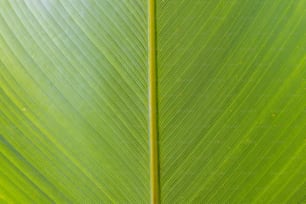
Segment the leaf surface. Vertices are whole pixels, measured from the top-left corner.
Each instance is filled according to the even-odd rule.
[[[158,42],[157,47],[159,118],[161,203],[302,203],[305,199],[305,149],[306,115],[305,111],[306,97],[305,87],[306,67],[305,54],[306,34],[305,1],[266,1],[220,0],[196,1],[157,0],[157,30]]]
[[[31,1],[4,0],[0,2],[0,146],[0,198],[9,202],[20,203],[80,203],[89,202],[122,203],[149,202],[149,172],[148,127],[147,74],[147,1],[57,1],[53,0]]]
[[[34,1],[2,0],[0,4],[0,203],[149,203],[160,197],[160,203],[305,203],[306,162],[305,157],[306,105],[306,37],[306,2],[302,0],[179,0],[44,0]],[[155,149],[157,143],[159,151],[157,156]],[[155,116],[155,105],[158,111]]]

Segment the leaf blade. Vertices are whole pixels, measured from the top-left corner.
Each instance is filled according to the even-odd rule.
[[[36,193],[37,197],[27,198],[38,202],[72,202],[79,201],[130,202],[141,201],[146,202],[149,198],[149,178],[147,132],[147,58],[146,1],[120,3],[108,1],[48,1],[32,2],[2,1],[0,22],[1,30],[1,103],[5,108],[1,110],[1,145],[1,153],[12,160],[15,166],[23,171],[18,173],[24,175],[17,185],[23,187],[26,183],[25,194]],[[47,194],[47,201],[38,195]],[[13,174],[12,168],[4,168]],[[21,196],[19,202],[26,198]]]
[[[300,45],[305,45],[305,16],[302,12],[306,5],[301,1],[280,1],[276,2],[262,1],[175,1],[169,0],[157,2],[158,65],[160,154],[161,188],[161,200],[166,203],[175,202],[179,203],[194,202],[228,202],[232,203],[251,202],[281,202],[287,199],[301,200],[304,196],[300,189],[301,185],[295,189],[285,188],[286,184],[280,182],[295,182],[289,179],[290,171],[286,169],[300,164],[299,169],[292,174],[294,178],[303,178],[303,169],[305,162],[299,163],[306,153],[300,150],[304,148],[305,115],[304,108],[305,101],[303,76],[305,78],[305,51]],[[284,192],[280,194],[278,190],[279,185],[284,186]],[[294,194],[294,198],[289,197]]]

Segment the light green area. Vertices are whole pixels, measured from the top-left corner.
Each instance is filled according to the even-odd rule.
[[[162,203],[306,203],[305,176],[306,93],[306,1],[302,0],[180,0],[157,0],[158,71],[159,128],[160,148],[161,196]]]
[[[142,203],[148,203],[150,198],[149,179],[148,119],[147,68],[147,4],[145,0],[138,1],[86,0],[29,0],[25,1],[13,0],[1,0],[0,5],[0,203]]]
[[[148,56],[147,0],[0,0],[0,203],[42,203],[150,203],[148,108]],[[158,118],[161,203],[234,203],[306,203],[306,143],[306,0],[156,0],[157,44]]]

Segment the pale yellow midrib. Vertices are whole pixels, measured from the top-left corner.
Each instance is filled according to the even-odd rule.
[[[149,82],[149,126],[150,148],[150,184],[151,204],[155,204],[159,203],[159,170],[158,168],[159,164],[158,159],[157,122],[157,96],[156,73],[157,75],[156,68],[156,44],[155,15],[155,0],[148,0],[148,43],[148,48]]]

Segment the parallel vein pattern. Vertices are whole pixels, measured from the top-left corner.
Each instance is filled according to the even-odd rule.
[[[263,0],[196,0],[192,1],[158,0],[157,7],[157,18],[158,54],[157,58],[158,72],[159,128],[161,187],[161,199],[163,203],[306,203],[305,181],[306,163],[305,159],[306,105],[306,2],[302,0],[279,0],[275,1]]]
[[[147,3],[143,0],[136,1],[86,0],[44,0],[34,1],[2,0],[0,6],[0,202],[17,203],[86,203],[123,203],[148,202],[150,198],[149,181],[148,119],[147,42]]]

